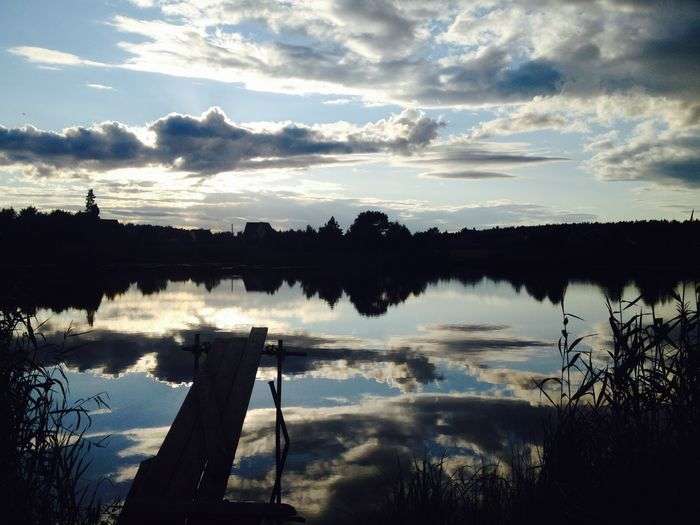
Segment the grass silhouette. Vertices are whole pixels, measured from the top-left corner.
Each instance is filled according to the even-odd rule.
[[[670,523],[698,514],[694,480],[700,466],[699,442],[698,373],[700,369],[698,307],[700,289],[696,285],[689,295],[686,287],[675,297],[676,313],[670,320],[657,317],[654,307],[646,311],[639,307],[639,299],[607,304],[612,341],[602,354],[585,345],[586,336],[572,339],[568,326],[573,316],[562,307],[563,327],[558,346],[561,363],[558,375],[537,382],[544,400],[553,408],[545,422],[544,440],[537,455],[525,447],[513,448],[508,465],[490,464],[447,471],[444,459],[431,459],[427,455],[400,470],[383,504],[376,509],[376,519],[386,523],[483,524],[537,523]]]
[[[105,400],[99,395],[69,402],[68,382],[60,362],[61,355],[67,350],[67,335],[61,343],[49,343],[40,334],[41,325],[33,327],[34,320],[17,310],[0,311],[0,419],[3,423],[0,439],[0,518],[3,523],[59,524],[74,525],[106,523],[111,520],[111,507],[102,505],[97,498],[97,486],[85,480],[90,448],[98,444],[86,438],[92,408],[106,408]]]

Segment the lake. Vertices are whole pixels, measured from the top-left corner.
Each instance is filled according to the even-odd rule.
[[[585,320],[572,319],[568,329],[576,335],[598,334],[586,340],[600,358],[608,335],[605,297],[634,299],[642,291],[647,302],[658,304],[657,315],[667,315],[674,309],[668,294],[679,285],[672,281],[661,286],[655,281],[597,283],[591,280],[540,277],[498,278],[477,275],[455,277],[357,276],[351,281],[335,281],[329,277],[291,277],[280,274],[170,275],[151,272],[145,277],[124,278],[117,286],[107,278],[81,280],[80,285],[66,278],[43,284],[44,296],[31,305],[48,334],[69,330],[82,334],[68,341],[77,347],[65,358],[72,399],[106,392],[110,408],[94,412],[90,435],[97,438],[109,435],[103,448],[94,449],[91,475],[110,479],[101,487],[104,497],[125,496],[140,461],[156,453],[193,379],[194,357],[181,349],[199,334],[204,342],[223,336],[245,335],[253,325],[269,327],[268,343],[281,339],[286,347],[307,351],[307,357],[289,357],[285,363],[283,407],[291,438],[291,450],[283,481],[283,499],[316,524],[358,514],[363,506],[370,505],[395,474],[398,462],[425,454],[444,455],[449,467],[503,459],[515,443],[536,444],[543,422],[542,399],[532,380],[557,373],[560,358],[555,346],[562,327],[562,297],[567,311]],[[229,499],[268,499],[274,480],[274,408],[266,381],[276,376],[271,358],[263,357],[229,485]]]

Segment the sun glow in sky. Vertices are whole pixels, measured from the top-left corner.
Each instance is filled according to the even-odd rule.
[[[476,1],[384,0],[68,0],[64,1],[8,0],[0,3],[0,206],[81,209],[86,188],[94,187],[104,218],[225,230],[251,220],[266,220],[281,228],[321,225],[333,214],[345,226],[363,209],[380,209],[416,230],[435,225],[445,229],[585,220],[687,218],[700,201],[700,8],[695,1],[597,0],[480,0]]]

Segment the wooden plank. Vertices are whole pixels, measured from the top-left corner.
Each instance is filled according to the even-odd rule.
[[[222,431],[226,441],[225,457],[220,461],[209,461],[203,473],[198,492],[198,498],[202,500],[221,500],[225,494],[227,482],[240,438],[242,428],[248,407],[267,333],[267,328],[252,328],[246,346],[246,350],[238,367],[235,381],[217,384],[217,389],[222,396],[218,398]]]
[[[213,344],[204,364],[198,373],[155,458],[153,467],[149,472],[145,482],[147,492],[143,493],[144,497],[164,497],[169,491],[173,479],[183,467],[183,461],[188,454],[188,450],[195,444],[192,439],[199,422],[197,391],[201,383],[218,374],[220,370],[219,366],[227,349],[224,344]]]
[[[148,468],[144,468],[145,460],[140,466],[119,518],[119,524],[142,523],[141,517],[132,512],[130,501],[133,497],[154,499],[166,497],[170,482],[177,472],[180,460],[185,454],[198,421],[197,406],[197,385],[201,383],[205,376],[217,375],[220,370],[220,365],[228,345],[224,342],[213,343],[203,367],[201,367],[156,456],[148,459]]]
[[[154,458],[152,457],[145,460],[140,463],[138,469],[131,486],[129,492],[127,496],[127,500],[141,496],[143,489],[144,482],[146,477],[146,474],[153,462]]]
[[[214,502],[223,498],[248,406],[267,333],[267,328],[253,328],[247,340],[219,341],[214,343],[205,362],[188,393],[156,457],[145,461],[140,467],[120,518],[119,523],[142,523],[145,501],[150,501],[158,508],[158,501],[186,503],[201,499]],[[148,511],[149,523],[184,523],[184,517],[173,519],[172,514],[161,518]],[[132,500],[141,502],[135,512]]]
[[[216,370],[205,365],[207,372],[193,391],[193,403],[191,408],[196,416],[195,422],[185,447],[178,458],[173,472],[167,480],[167,485],[163,488],[163,481],[160,482],[162,489],[161,496],[171,500],[175,499],[181,501],[193,500],[196,496],[198,485],[207,460],[204,421],[200,410],[199,391],[205,381],[214,384],[214,397],[218,402],[221,396],[216,391],[220,389],[222,385],[235,381],[238,367],[246,351],[246,341],[239,339],[225,342],[218,341],[212,345],[221,348],[221,359],[216,364]]]

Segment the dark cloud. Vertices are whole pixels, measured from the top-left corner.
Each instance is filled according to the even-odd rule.
[[[700,188],[700,154],[692,158],[678,159],[668,159],[651,162],[648,166],[646,175],[650,180],[676,183],[685,186],[695,188]]]
[[[470,333],[475,332],[489,332],[506,330],[510,327],[507,325],[479,324],[446,324],[442,325],[433,325],[428,327],[428,329],[432,330],[454,332],[466,332]]]
[[[627,180],[647,181],[669,186],[692,188],[700,188],[700,127],[696,126],[687,128],[661,131],[648,125],[643,127],[627,141],[623,143],[617,141],[613,138],[600,140],[592,143],[589,148],[595,153],[588,164],[601,179],[614,181]]]
[[[421,338],[420,343],[432,345],[456,354],[476,352],[483,352],[489,350],[511,350],[541,348],[547,347],[552,345],[552,341],[544,341],[513,337],[489,338],[482,337],[464,338],[451,338],[439,337],[437,338]]]
[[[157,165],[201,176],[240,169],[258,169],[274,167],[300,167],[346,160],[349,155],[388,152],[407,155],[430,144],[437,136],[437,130],[445,124],[416,111],[407,110],[402,113],[345,133],[334,133],[330,128],[314,128],[290,124],[275,130],[254,130],[232,123],[220,109],[212,108],[200,117],[172,114],[158,120],[147,128],[156,138],[153,147],[139,140],[135,132],[118,123],[103,123],[92,128],[74,127],[58,133],[37,130],[32,127],[17,129],[0,128],[0,164],[24,164],[43,174],[50,174],[54,171],[102,171],[118,168]],[[329,155],[346,156],[337,160]]]
[[[509,150],[507,145],[460,140],[440,145],[434,147],[423,155],[410,160],[417,164],[462,165],[466,164],[477,165],[492,165],[513,166],[569,160],[563,157],[525,154],[516,150]]]
[[[200,118],[184,115],[170,115],[155,122],[150,128],[157,136],[156,153],[164,165],[176,166],[180,170],[204,174],[228,171],[236,168],[242,160],[260,158],[285,159],[289,157],[307,157],[311,155],[348,154],[359,152],[374,152],[380,149],[376,145],[371,150],[369,145],[362,149],[348,142],[326,140],[321,134],[310,129],[289,125],[275,132],[254,132],[229,122],[223,112],[215,109],[209,111]]]
[[[132,131],[119,123],[104,123],[92,128],[75,127],[66,129],[61,133],[42,131],[30,126],[20,129],[10,129],[0,126],[0,164],[24,164],[32,166],[43,174],[48,174],[51,169],[71,169],[78,165],[85,168],[103,170],[121,167],[125,165],[142,166],[148,162],[149,150]]]

